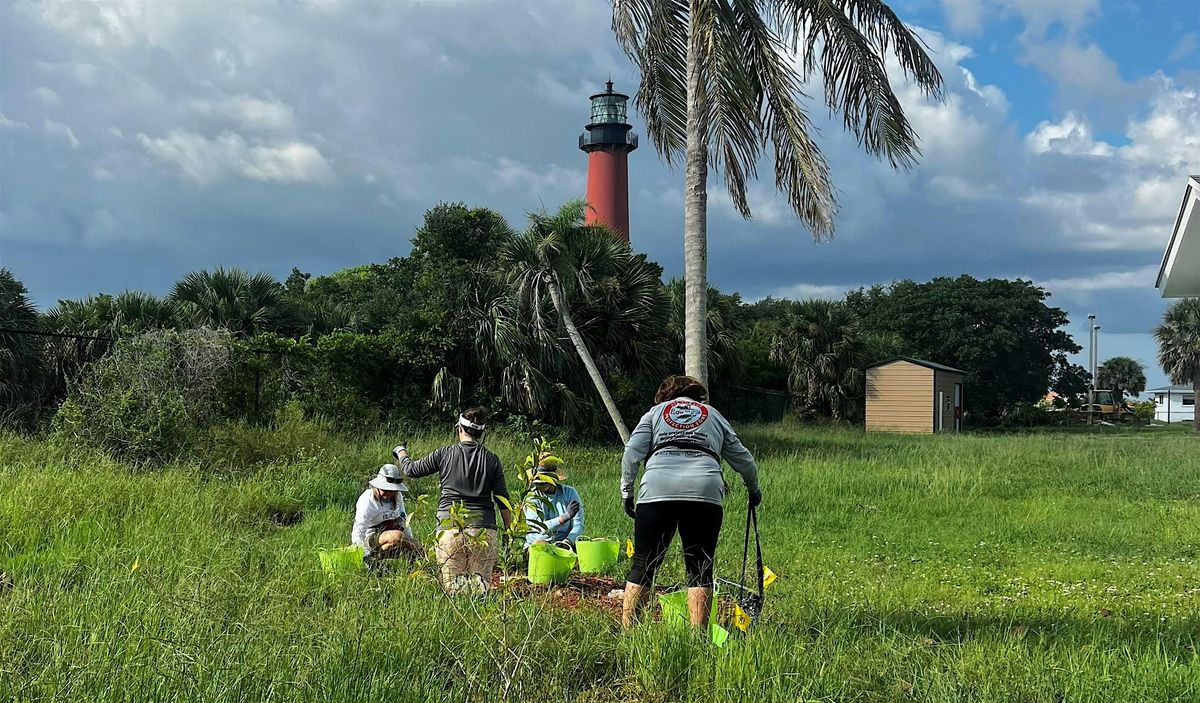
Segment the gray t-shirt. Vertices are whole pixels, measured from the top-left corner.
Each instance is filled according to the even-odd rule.
[[[754,458],[742,443],[727,420],[712,406],[685,397],[658,404],[642,417],[626,445],[622,461],[621,493],[623,498],[632,496],[640,464],[653,447],[662,447],[650,457],[646,464],[637,492],[637,503],[673,500],[698,501],[722,505],[725,490],[719,457],[725,460],[739,474],[750,492],[758,491],[758,471]],[[673,442],[684,446],[662,446]]]
[[[441,491],[438,509],[439,520],[449,517],[451,505],[461,501],[473,516],[469,523],[470,527],[496,528],[495,497],[509,498],[501,462],[496,455],[477,443],[462,442],[438,449],[420,460],[414,461],[407,457],[403,458],[400,465],[405,476],[415,479],[435,474],[439,475]]]

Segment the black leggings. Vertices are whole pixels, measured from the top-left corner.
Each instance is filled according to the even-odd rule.
[[[712,588],[713,582],[713,562],[723,516],[722,506],[699,501],[675,500],[637,504],[634,531],[634,551],[628,582],[644,586],[651,585],[677,529],[682,543],[688,587]]]

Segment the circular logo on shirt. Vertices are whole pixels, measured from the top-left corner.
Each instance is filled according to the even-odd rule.
[[[708,410],[704,405],[690,401],[678,400],[670,403],[663,409],[663,420],[671,427],[678,430],[691,430],[701,425],[707,420]]]

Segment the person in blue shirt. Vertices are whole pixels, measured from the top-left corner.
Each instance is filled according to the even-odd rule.
[[[533,502],[525,507],[525,517],[533,530],[526,537],[526,550],[535,543],[550,544],[574,550],[575,543],[584,530],[584,511],[580,495],[576,489],[564,482],[565,476],[559,467],[559,462],[547,453],[540,459],[537,471],[539,475],[553,476],[555,481],[542,483],[538,487],[547,500]],[[533,521],[540,521],[545,524],[545,532],[533,528]]]

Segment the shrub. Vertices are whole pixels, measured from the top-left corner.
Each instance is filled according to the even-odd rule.
[[[177,456],[189,448],[196,436],[195,429],[207,427],[217,418],[216,401],[218,391],[231,363],[231,341],[227,332],[200,329],[187,331],[161,330],[121,340],[110,355],[88,366],[57,413],[54,423],[56,431],[68,438],[106,450],[117,458],[135,463],[162,462]]]
[[[295,463],[310,457],[322,456],[339,445],[323,422],[306,419],[301,404],[293,400],[282,407],[270,425],[257,425],[241,420],[226,421],[213,425],[199,442],[196,451],[205,472],[228,473],[272,463]]]
[[[1133,412],[1136,419],[1143,422],[1150,422],[1155,419],[1156,405],[1153,400],[1147,400],[1143,401],[1134,401],[1129,404]]]

